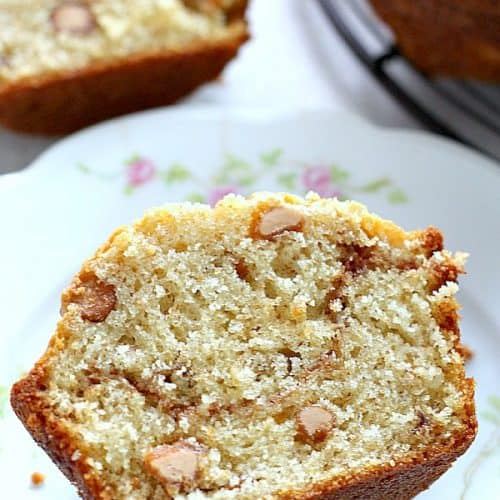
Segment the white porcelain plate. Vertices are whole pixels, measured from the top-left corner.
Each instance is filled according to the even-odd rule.
[[[410,229],[435,225],[443,229],[448,249],[471,252],[467,275],[461,279],[462,327],[464,341],[475,353],[467,368],[477,382],[476,400],[480,425],[478,437],[467,453],[444,476],[419,498],[426,499],[499,499],[500,486],[500,166],[456,144],[422,133],[380,130],[351,115],[325,112],[226,111],[208,108],[184,110],[174,108],[132,115],[83,131],[55,145],[24,172],[0,177],[0,468],[2,498],[29,499],[75,499],[75,491],[31,439],[11,411],[8,401],[8,388],[41,354],[57,321],[60,293],[86,257],[118,226],[140,216],[147,207],[180,200],[213,202],[229,191],[245,193],[263,189],[304,193],[312,189],[323,195],[356,198],[376,212]],[[45,482],[40,488],[30,485],[30,475],[36,471],[45,474]]]

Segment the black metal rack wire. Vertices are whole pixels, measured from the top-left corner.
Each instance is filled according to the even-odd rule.
[[[471,146],[500,161],[500,87],[477,82],[448,79],[429,79],[400,54],[388,29],[375,15],[366,0],[319,0],[319,4],[327,17],[356,55],[378,81],[414,115],[428,129]]]

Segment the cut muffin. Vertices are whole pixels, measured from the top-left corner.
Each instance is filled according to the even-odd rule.
[[[496,83],[500,83],[500,2],[488,0],[429,0],[425,2],[410,0],[369,0],[375,10],[394,32],[397,44],[403,54],[421,70],[429,75],[482,80]]]
[[[49,134],[66,133],[106,118],[137,110],[171,103],[190,92],[203,83],[217,77],[248,36],[244,16],[247,0],[65,0],[1,0],[0,8],[0,122],[11,128],[23,131]]]
[[[12,387],[12,407],[31,434],[87,499],[234,498],[339,498],[402,499],[412,497],[432,483],[468,448],[476,433],[472,380],[465,378],[457,324],[456,279],[463,270],[464,255],[444,251],[441,233],[435,228],[410,233],[368,212],[361,204],[309,196],[305,200],[288,194],[259,193],[247,199],[232,194],[214,206],[181,204],[150,210],[141,221],[117,230],[80,271],[62,297],[62,317],[44,355],[27,376]]]

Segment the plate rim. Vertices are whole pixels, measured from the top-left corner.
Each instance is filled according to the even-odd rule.
[[[485,168],[494,173],[500,183],[500,163],[481,153],[467,146],[448,138],[426,130],[411,129],[388,126],[377,124],[351,110],[328,108],[310,107],[296,108],[252,106],[237,106],[229,108],[225,108],[218,105],[197,104],[192,105],[178,104],[146,110],[117,117],[92,125],[60,139],[46,149],[25,167],[21,170],[0,175],[0,189],[7,189],[9,184],[15,185],[20,176],[27,176],[40,171],[52,156],[65,148],[88,138],[97,133],[104,132],[108,133],[121,126],[129,126],[141,121],[164,116],[168,119],[178,116],[200,121],[209,120],[269,121],[283,119],[293,119],[305,115],[327,117],[334,119],[340,119],[353,123],[358,127],[367,129],[381,136],[403,136],[414,141],[427,142],[429,147],[436,146],[450,154],[458,154],[468,156],[471,162],[477,163],[478,168]]]

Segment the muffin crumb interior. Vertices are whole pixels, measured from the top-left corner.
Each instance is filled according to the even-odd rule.
[[[323,200],[313,195],[304,200],[289,195],[259,194],[247,199],[229,195],[213,209],[203,205],[172,205],[150,211],[141,221],[118,230],[86,265],[63,297],[63,317],[56,336],[65,347],[49,350],[49,380],[44,392],[56,417],[77,444],[74,455],[121,498],[261,498],[393,462],[437,443],[451,442],[465,427],[463,360],[457,348],[455,282],[465,256],[444,251],[435,229],[407,232],[370,214],[359,203]],[[255,222],[272,209],[275,215],[265,223],[266,237],[255,235]],[[104,296],[108,302],[95,313],[81,314]],[[296,215],[290,224],[275,209],[281,207]],[[173,465],[172,452],[182,457],[183,465]],[[281,229],[269,228],[277,219]]]

